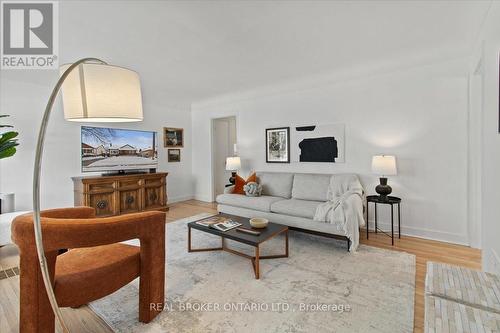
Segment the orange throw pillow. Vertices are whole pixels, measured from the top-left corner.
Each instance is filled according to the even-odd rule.
[[[250,182],[256,182],[256,174],[255,172],[251,174],[246,181],[241,176],[237,175],[236,176],[235,182],[235,186],[232,193],[234,194],[238,194],[245,195],[245,193],[243,189],[244,185]]]

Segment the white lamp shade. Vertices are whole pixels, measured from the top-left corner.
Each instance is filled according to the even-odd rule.
[[[241,162],[240,157],[227,157],[226,162],[226,170],[232,171],[235,170],[239,170],[241,167]]]
[[[100,122],[130,122],[143,120],[142,99],[139,75],[135,72],[125,68],[102,64],[81,64],[69,74],[62,88],[62,95],[65,119],[69,121]],[[69,64],[62,66],[60,70],[61,74],[71,65]]]
[[[373,156],[372,163],[372,173],[384,176],[395,175],[397,174],[396,161],[395,156],[385,155],[380,155],[376,156]]]

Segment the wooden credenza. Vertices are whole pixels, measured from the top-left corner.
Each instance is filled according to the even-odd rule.
[[[168,210],[167,201],[167,185],[166,178],[169,173],[145,173],[143,174],[130,174],[107,176],[94,176],[72,177],[74,185],[74,202],[75,206],[87,206],[95,208],[96,212],[96,216],[103,217],[150,210]]]

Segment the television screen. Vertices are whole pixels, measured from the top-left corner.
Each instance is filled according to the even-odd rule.
[[[122,129],[81,126],[81,150],[82,172],[95,172],[112,171],[133,170],[157,168],[157,137],[156,132]]]

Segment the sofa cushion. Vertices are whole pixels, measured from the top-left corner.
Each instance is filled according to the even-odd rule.
[[[319,201],[327,201],[327,194],[330,181],[331,175],[317,174],[295,174],[293,182],[292,193],[292,198],[297,199]]]
[[[216,197],[217,203],[222,204],[238,207],[246,208],[266,212],[270,212],[270,208],[273,203],[284,200],[283,198],[279,197],[268,196],[252,197],[236,194],[222,194]]]
[[[101,298],[112,293],[133,280],[140,275],[141,262],[140,247],[116,243],[114,244],[93,247],[72,249],[65,253],[59,256],[56,263],[54,280],[55,286],[54,290],[59,304],[64,307],[75,306],[79,306],[93,300]],[[81,292],[74,292],[77,290],[85,290],[85,293]]]
[[[256,174],[254,171],[246,180],[239,175],[236,175],[235,180],[234,188],[232,193],[237,194],[245,195],[244,186],[249,183],[252,182],[256,182]]]
[[[317,201],[304,200],[294,199],[288,200],[283,200],[276,202],[271,205],[271,212],[285,215],[302,217],[306,218],[313,219],[316,211],[317,206],[323,202]]]
[[[257,181],[262,187],[262,194],[268,196],[280,197],[290,199],[292,192],[292,187],[294,175],[293,173],[284,173],[262,172],[258,172],[257,175]]]

